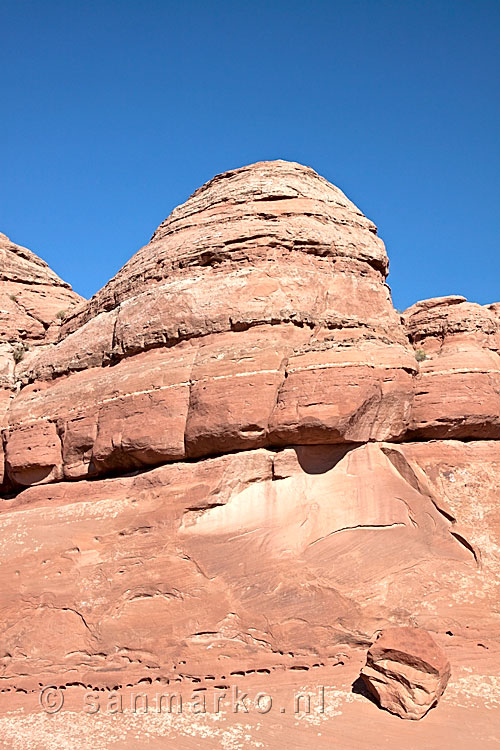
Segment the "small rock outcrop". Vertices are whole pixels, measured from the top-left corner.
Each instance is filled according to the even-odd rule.
[[[403,627],[384,630],[379,636],[368,652],[366,664],[361,673],[363,681],[382,707],[404,719],[419,720],[437,703],[443,693],[450,677],[450,664],[445,654],[438,646],[427,631],[417,628]]]
[[[0,233],[0,341],[32,343],[45,343],[49,340],[56,338],[56,332],[65,316],[83,299],[71,289],[70,285],[58,277],[45,262],[31,251],[14,243],[4,234]]]
[[[467,439],[487,438],[500,440],[500,318],[497,304],[482,306],[459,296],[448,296],[418,302],[403,313],[403,322],[420,361],[419,371],[415,379],[415,388],[408,437],[416,439],[448,438]]]

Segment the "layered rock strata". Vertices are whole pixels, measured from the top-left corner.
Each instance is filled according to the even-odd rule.
[[[31,691],[40,683],[112,686],[148,680],[226,678],[251,671],[312,667],[336,660],[343,644],[367,648],[377,630],[392,625],[425,627],[443,641],[490,644],[500,638],[499,593],[500,512],[496,496],[500,459],[498,436],[498,307],[473,305],[460,298],[429,299],[400,314],[394,311],[386,278],[389,262],[374,225],[336,188],[308,168],[288,162],[263,162],[215,177],[172,213],[150,240],[99,293],[86,303],[53,279],[55,306],[71,310],[44,328],[21,359],[10,354],[2,427],[1,587],[4,628],[1,648],[3,685]],[[27,337],[27,325],[10,318],[3,337],[6,348]],[[23,251],[43,279],[53,278],[42,262]]]
[[[60,341],[18,369],[25,386],[11,408],[5,437],[7,475],[14,486],[130,470],[176,460],[273,445],[391,440],[403,435],[408,426],[416,361],[385,283],[388,264],[385,250],[373,224],[336,188],[300,164],[261,163],[215,178],[174,211],[155,233],[151,241],[93,299],[62,324]]]
[[[38,356],[39,352],[57,340],[63,320],[83,299],[72,291],[70,285],[60,279],[45,262],[29,250],[14,243],[5,235],[0,232],[0,427],[3,437],[8,426],[7,413],[15,394],[21,386],[19,372]],[[5,461],[3,449],[0,445],[0,487],[5,477]]]
[[[405,311],[403,318],[407,332],[421,359],[419,373],[415,380],[415,389],[409,433],[414,438],[500,438],[500,319],[498,305],[483,306],[468,302],[462,297],[444,297],[419,302]]]

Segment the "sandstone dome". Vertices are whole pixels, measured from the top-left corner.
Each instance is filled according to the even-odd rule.
[[[2,578],[2,676],[4,691],[33,693],[41,685],[87,685],[100,690],[156,682],[207,686],[258,673],[271,681],[309,673],[328,685],[340,671],[351,684],[379,630],[394,625],[430,630],[439,646],[452,651],[452,666],[486,664],[489,671],[500,653],[500,513],[497,490],[500,467],[500,318],[498,305],[481,306],[453,296],[421,301],[401,314],[394,310],[386,278],[389,262],[374,225],[336,188],[306,166],[280,161],[254,164],[215,177],[170,214],[140,251],[89,301],[80,300],[35,256],[0,242],[12,272],[4,269],[5,322],[2,337],[0,485],[5,538],[0,550]],[[33,292],[70,310],[64,320],[29,329],[24,317]],[[33,345],[17,360],[12,346],[29,338]],[[16,283],[22,305],[9,298]]]
[[[112,307],[131,296],[168,278],[185,276],[194,268],[213,268],[226,272],[229,265],[238,268],[248,265],[277,263],[285,259],[290,263],[299,262],[298,253],[331,259],[330,269],[336,260],[343,269],[345,259],[352,261],[353,267],[363,263],[377,270],[385,277],[388,269],[388,261],[383,243],[376,235],[376,228],[339,189],[320,176],[312,169],[293,162],[276,161],[258,163],[218,175],[200,188],[183,204],[177,207],[154,233],[149,244],[139,250],[93,299],[78,320],[87,319],[89,315]],[[278,266],[274,269],[278,276],[282,269]]]
[[[22,440],[50,445],[50,460],[39,476],[76,478],[234,450],[295,443],[335,443],[395,439],[407,430],[416,361],[399,316],[394,312],[385,278],[388,257],[372,223],[336,188],[308,168],[289,162],[263,162],[218,176],[197,191],[156,230],[150,243],[140,250],[104,288],[63,323],[59,342],[25,364],[24,382],[51,381],[49,389],[26,388],[11,413],[13,432],[7,451],[10,478],[21,485],[39,474],[30,466],[22,470]],[[68,383],[62,376],[72,373],[71,403],[64,406]],[[59,447],[55,432],[65,435]]]

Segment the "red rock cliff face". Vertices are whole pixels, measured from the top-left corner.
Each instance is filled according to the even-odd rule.
[[[288,162],[264,162],[217,176],[179,206],[121,271],[88,302],[81,301],[33,255],[7,242],[2,327],[5,352],[19,340],[37,343],[23,358],[11,353],[4,368],[2,546],[2,675],[5,687],[32,690],[39,682],[88,684],[104,687],[181,674],[190,679],[318,663],[331,657],[341,644],[368,644],[377,630],[388,625],[416,625],[439,633],[492,640],[500,636],[499,597],[500,513],[496,496],[500,457],[500,318],[497,306],[481,307],[458,297],[421,301],[401,315],[394,310],[387,285],[388,257],[374,225],[335,187],[308,168]],[[62,308],[70,310],[54,327],[54,315]],[[9,298],[14,282],[21,293]]]

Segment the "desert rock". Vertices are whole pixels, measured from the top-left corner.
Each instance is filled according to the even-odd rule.
[[[428,631],[453,665],[476,663],[479,652],[490,670],[500,643],[499,368],[499,305],[480,306],[457,296],[420,301],[400,315],[394,310],[387,282],[388,258],[374,225],[343,193],[306,166],[281,161],[258,163],[217,176],[171,213],[141,250],[89,301],[81,300],[39,258],[1,237],[4,266],[0,352],[1,613],[0,674],[5,692],[36,691],[41,684],[109,689],[141,684],[224,685],[252,674],[283,682],[283,675],[315,675],[364,654],[378,632],[410,627]],[[421,700],[414,691],[405,713],[427,710],[441,684],[438,679]]]
[[[416,360],[385,283],[388,265],[385,249],[373,225],[340,191],[309,168],[286,162],[263,162],[214,178],[171,214],[150,240],[92,300],[77,307],[61,327],[59,340],[19,367],[24,387],[12,403],[5,435],[6,445],[22,446],[27,427],[37,436],[39,450],[55,456],[51,435],[56,430],[61,442],[60,455],[50,472],[36,465],[38,450],[16,459],[28,468],[19,471],[11,460],[6,469],[9,482],[18,485],[105,474],[158,464],[168,460],[215,455],[229,451],[277,445],[354,442],[397,439],[404,434],[409,424]]]
[[[368,651],[367,662],[361,673],[362,678],[368,688],[375,696],[381,706],[403,718],[417,720],[422,718],[437,702],[446,688],[450,675],[450,664],[444,653],[436,644],[427,631],[416,628],[392,628],[383,631]]]
[[[70,285],[60,279],[48,266],[45,262],[28,249],[15,244],[5,235],[0,232],[0,307],[0,339],[12,342],[33,342],[40,343],[47,340],[52,332],[51,327],[58,328],[64,316],[83,299],[72,291]]]
[[[462,297],[445,297],[419,302],[404,312],[403,318],[410,340],[421,358],[418,375],[415,380],[415,390],[409,432],[413,438],[456,438],[463,439],[486,438],[500,438],[500,318],[496,315],[494,306],[483,306],[468,302]]]

